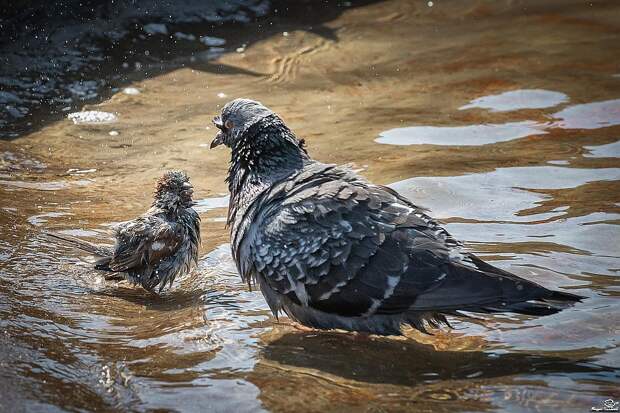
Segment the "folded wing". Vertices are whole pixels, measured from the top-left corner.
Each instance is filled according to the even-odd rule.
[[[130,280],[141,284],[147,289],[151,290],[159,284],[163,287],[167,274],[167,262],[174,257],[182,243],[182,236],[176,223],[170,222],[157,215],[144,215],[135,220],[125,223],[118,228],[116,236],[117,240],[113,255],[108,265],[111,270],[117,272],[126,272],[129,276]]]
[[[526,314],[544,315],[559,311],[566,303],[578,300],[577,296],[552,291],[485,263],[463,250],[461,245],[421,209],[388,188],[369,184],[349,171],[329,165],[314,164],[292,179],[274,187],[261,200],[261,210],[256,212],[256,231],[246,235],[241,249],[242,275],[256,278],[278,294],[285,296],[297,306],[345,317],[397,316],[423,314],[452,314],[458,311],[486,312],[509,311]],[[272,310],[279,311],[278,304],[271,302]]]

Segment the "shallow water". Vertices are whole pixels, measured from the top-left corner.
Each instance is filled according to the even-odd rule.
[[[26,3],[0,3],[0,110],[0,139],[14,138],[38,128],[47,120],[62,118],[64,114],[89,102],[94,102],[119,90],[122,85],[142,75],[141,69],[149,65],[151,70],[172,58],[170,49],[182,49],[184,53],[198,56],[221,52],[222,42],[213,37],[201,38],[200,34],[217,32],[223,26],[235,27],[264,15],[271,9],[268,0],[212,0],[205,2],[184,1],[118,0],[112,3],[83,0],[64,0],[49,7],[49,2],[33,0]],[[181,32],[184,30],[199,30],[196,34]]]
[[[484,124],[460,126],[416,126],[392,129],[384,132],[375,140],[377,143],[399,145],[425,144],[458,146],[465,145],[473,145],[477,146],[518,139],[529,136],[547,134],[547,130],[556,128],[569,129],[597,129],[620,124],[620,99],[569,106],[556,113],[549,115],[549,120],[543,124],[532,121],[511,122],[503,124],[484,123]],[[514,110],[540,107],[539,96],[534,96],[530,99],[525,99],[528,103],[532,102],[532,106],[526,106],[524,102],[524,95],[529,96],[522,89],[513,93],[509,92],[477,99],[471,104],[463,106],[460,110],[472,108],[478,108],[489,109],[493,112]],[[544,103],[544,108],[553,107],[563,102],[564,98],[554,101],[548,101]]]
[[[75,124],[67,118],[0,146],[0,410],[13,411],[370,411],[470,412],[475,411],[589,411],[607,398],[620,399],[620,351],[618,347],[620,246],[620,81],[617,63],[620,56],[620,6],[615,2],[510,2],[423,2],[387,1],[364,6],[310,11],[282,19],[275,16],[268,32],[257,39],[258,23],[248,23],[242,51],[232,50],[203,67],[178,51],[178,65],[130,84],[140,93],[115,92],[109,99],[80,109],[118,114],[115,124]],[[242,284],[232,263],[224,223],[227,201],[224,179],[229,154],[223,149],[207,150],[215,131],[209,122],[224,102],[238,96],[250,96],[272,106],[307,143],[311,155],[324,162],[351,163],[373,182],[388,184],[427,209],[475,253],[514,273],[540,283],[588,297],[573,308],[545,318],[505,315],[476,320],[451,319],[454,329],[429,336],[409,331],[405,338],[363,338],[336,332],[302,332],[271,316],[261,295]],[[185,168],[192,177],[202,221],[203,243],[199,268],[159,298],[124,283],[107,282],[90,267],[92,259],[44,237],[43,229],[105,242],[113,225],[137,215],[149,205],[155,179],[167,168]],[[397,130],[398,142],[380,141]]]

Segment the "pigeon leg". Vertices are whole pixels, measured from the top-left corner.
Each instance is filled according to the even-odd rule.
[[[366,342],[371,340],[371,333],[365,332],[353,332],[352,334],[350,333],[345,333],[344,336],[348,339],[355,342]]]
[[[313,332],[317,331],[316,329],[309,327],[303,325],[298,323],[294,323],[293,326],[296,329],[303,332]]]
[[[290,325],[294,328],[300,331],[305,332],[316,332],[317,330],[313,328],[306,326],[291,320]]]

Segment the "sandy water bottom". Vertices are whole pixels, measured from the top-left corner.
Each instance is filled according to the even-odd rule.
[[[599,2],[588,8],[580,2],[514,2],[433,4],[389,1],[351,9],[317,27],[302,16],[295,22],[277,22],[277,33],[255,42],[249,35],[246,48],[211,62],[220,72],[187,65],[135,83],[138,94],[119,93],[86,109],[116,114],[116,122],[92,125],[61,121],[0,146],[0,410],[13,411],[344,411],[588,411],[608,398],[619,399],[620,355],[618,348],[620,246],[620,66],[620,8],[613,2]],[[545,285],[589,297],[574,308],[546,318],[499,316],[480,321],[452,320],[455,329],[426,336],[412,332],[405,338],[357,338],[351,334],[302,332],[272,318],[261,295],[241,283],[231,262],[223,220],[227,201],[224,179],[229,153],[206,148],[215,133],[209,122],[224,102],[239,95],[258,99],[277,110],[300,137],[306,138],[311,155],[325,162],[352,163],[370,180],[391,185],[430,211],[473,251],[501,267]],[[154,181],[165,168],[183,168],[191,175],[201,205],[203,243],[199,268],[169,293],[157,298],[131,286],[106,282],[90,268],[89,258],[43,237],[42,229],[105,240],[111,225],[141,213],[149,204]]]

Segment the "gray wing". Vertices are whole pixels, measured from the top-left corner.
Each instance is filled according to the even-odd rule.
[[[487,264],[464,252],[456,241],[421,209],[388,188],[369,184],[347,170],[316,166],[276,189],[264,200],[255,231],[243,245],[244,263],[242,274],[262,278],[271,289],[290,298],[295,303],[328,313],[346,316],[368,316],[378,314],[395,314],[411,311],[493,311],[498,306],[521,302],[548,290]]]
[[[152,289],[158,283],[157,279],[152,279],[151,275],[163,261],[172,256],[178,251],[182,240],[182,235],[178,229],[178,224],[168,221],[157,215],[145,215],[123,224],[118,227],[116,233],[116,243],[113,255],[109,264],[110,270],[118,272],[127,272],[135,282],[139,282],[148,289]]]

